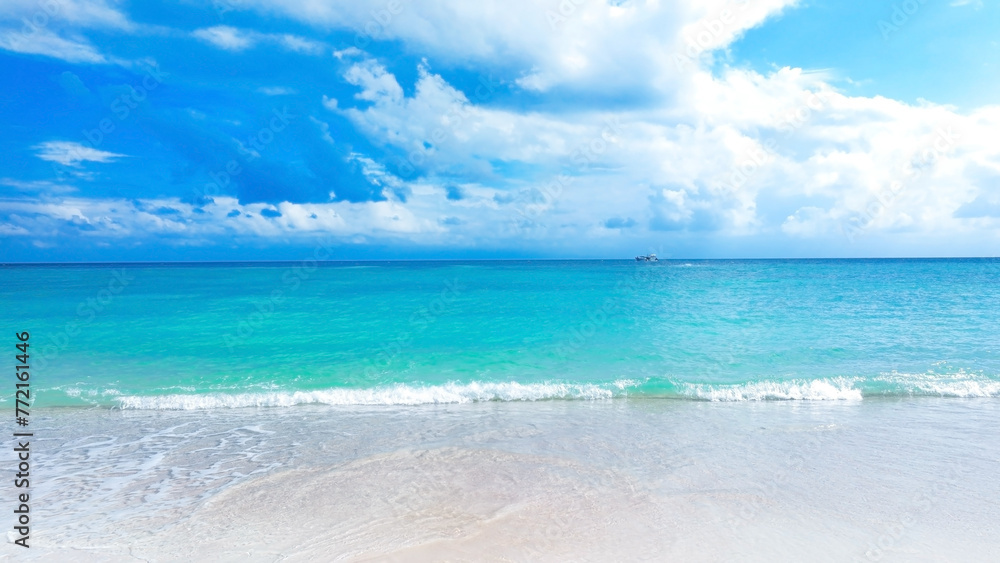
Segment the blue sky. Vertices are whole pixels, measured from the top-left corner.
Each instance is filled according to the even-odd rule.
[[[227,0],[171,2],[115,2],[111,0],[9,0],[0,7],[0,151],[0,261],[299,259],[320,246],[335,248],[333,259],[625,257],[651,251],[672,257],[996,256],[1000,241],[1000,104],[1000,1],[851,2],[770,0],[481,2]]]

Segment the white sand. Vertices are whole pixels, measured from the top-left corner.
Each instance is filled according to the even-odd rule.
[[[992,561],[1000,551],[1000,490],[995,475],[1000,449],[996,433],[1000,408],[991,401],[923,400],[876,403],[727,405],[668,402],[490,404],[428,409],[271,409],[202,417],[189,413],[120,417],[104,414],[63,413],[51,419],[50,435],[59,435],[62,446],[49,448],[49,462],[58,457],[74,475],[50,482],[34,505],[37,536],[30,552],[5,544],[0,556],[55,561],[791,561]],[[120,435],[117,448],[86,440],[112,425]],[[102,452],[103,467],[65,447],[72,443]],[[257,476],[246,476],[255,466],[268,469]]]

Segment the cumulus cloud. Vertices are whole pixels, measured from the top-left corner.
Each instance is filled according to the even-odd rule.
[[[463,92],[421,63],[413,95],[405,95],[395,76],[374,59],[355,58],[344,74],[366,106],[328,103],[374,141],[399,149],[397,172],[413,171],[428,178],[474,175],[506,192],[496,202],[539,199],[537,188],[518,188],[518,184],[543,185],[565,172],[575,179],[572,188],[542,205],[552,217],[533,220],[532,225],[599,224],[609,211],[636,218],[648,232],[714,232],[731,236],[780,234],[795,238],[854,236],[877,230],[943,232],[962,229],[959,217],[972,217],[966,206],[980,195],[982,188],[962,173],[972,162],[995,170],[998,152],[989,148],[988,131],[997,124],[995,109],[984,108],[966,116],[947,106],[844,95],[831,86],[824,75],[785,67],[765,74],[743,69],[707,70],[706,57],[790,3],[753,4],[737,2],[692,6],[673,2],[670,14],[683,16],[670,33],[653,35],[644,25],[664,8],[639,5],[581,7],[579,25],[568,15],[555,34],[567,35],[574,25],[585,26],[599,15],[612,23],[593,24],[609,35],[596,43],[612,47],[650,36],[655,49],[637,54],[648,71],[615,83],[624,92],[638,75],[665,98],[659,105],[638,104],[610,113],[600,101],[569,111],[528,112],[501,108]],[[549,51],[538,53],[529,72],[517,82],[524,89],[557,91],[610,75],[618,63],[585,54],[593,35],[565,45],[557,58]],[[531,172],[511,178],[499,173],[504,163],[515,163]],[[614,117],[622,133],[610,136],[604,125]],[[673,44],[671,56],[656,57],[653,52]],[[466,44],[461,51],[476,53],[476,45]],[[414,37],[430,46],[436,39]],[[494,37],[496,50],[506,43]],[[393,33],[407,34],[404,25]]]
[[[346,80],[360,89],[355,98],[372,103],[365,108],[345,107],[328,98],[327,107],[349,119],[357,129],[378,142],[399,150],[399,157],[392,162],[395,173],[410,178],[419,171],[435,175],[497,176],[496,165],[505,162],[519,162],[542,166],[550,173],[565,165],[573,165],[578,173],[600,165],[609,149],[611,131],[603,111],[574,116],[573,121],[557,116],[497,109],[485,105],[499,86],[485,79],[474,90],[472,100],[421,63],[413,96],[406,97],[395,76],[374,60],[368,59],[351,65],[344,74]],[[586,143],[601,143],[601,151],[589,151]],[[580,163],[574,165],[569,161],[577,149],[584,151],[576,156]]]
[[[157,203],[180,212],[166,217],[121,204],[69,202],[59,207],[29,210],[65,223],[69,205],[91,233],[166,231],[188,234],[237,233],[242,236],[292,236],[327,231],[349,236],[400,237],[419,243],[485,245],[534,240],[599,247],[608,238],[639,241],[677,237],[750,237],[847,245],[866,237],[900,236],[910,240],[928,240],[945,233],[987,240],[998,233],[996,178],[1000,178],[1000,149],[993,139],[1000,126],[1000,106],[962,112],[945,105],[849,95],[835,88],[826,74],[788,67],[762,72],[728,66],[719,54],[746,32],[795,5],[795,0],[706,0],[538,3],[527,0],[511,0],[501,9],[454,0],[426,4],[332,1],[246,0],[233,8],[281,14],[318,29],[352,30],[352,43],[336,51],[304,37],[220,25],[193,31],[194,38],[236,53],[264,44],[309,54],[331,52],[330,65],[352,89],[315,94],[316,113],[308,122],[325,147],[347,147],[333,128],[347,125],[364,137],[371,154],[351,152],[348,159],[386,201],[246,204],[218,198],[199,213],[175,200]],[[38,145],[39,157],[74,167],[84,161],[105,162],[120,155],[94,150],[83,153]],[[374,45],[387,40],[425,61],[381,60]],[[257,91],[272,96],[293,94],[283,87],[259,87]],[[79,60],[101,55],[81,50]],[[457,79],[455,68],[474,69]]]

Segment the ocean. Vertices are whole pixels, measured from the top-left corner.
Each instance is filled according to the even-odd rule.
[[[3,316],[14,363],[15,333],[30,332],[34,540],[33,557],[82,560],[309,560],[801,560],[991,560],[1000,548],[1000,487],[994,477],[1000,458],[1000,259],[497,261],[43,265],[5,265],[0,270]],[[13,390],[0,399],[14,416]],[[0,553],[25,555],[9,542]]]
[[[38,406],[95,406],[126,409],[201,409],[309,404],[408,404],[532,400],[600,400],[635,397],[720,401],[763,400],[859,400],[872,397],[997,397],[1000,391],[1000,261],[993,259],[951,260],[811,260],[721,261],[416,262],[8,266],[0,270],[7,326],[32,332]]]

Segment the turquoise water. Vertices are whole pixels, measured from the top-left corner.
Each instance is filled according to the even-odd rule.
[[[9,266],[0,268],[0,301],[12,350],[15,332],[29,331],[35,406],[100,406],[130,409],[176,409],[317,404],[408,404],[530,400],[604,400],[641,396],[694,400],[859,400],[884,396],[1000,397],[1000,259],[950,259],[940,260],[662,261],[656,264],[621,261],[274,263],[265,264]]]

